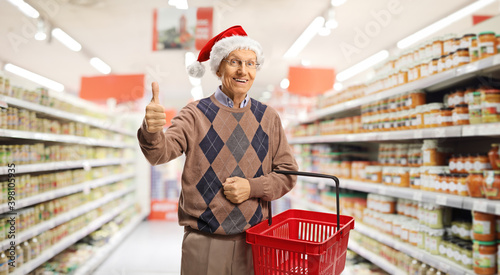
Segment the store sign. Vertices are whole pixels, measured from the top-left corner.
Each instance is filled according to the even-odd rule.
[[[287,90],[291,93],[303,96],[313,96],[317,95],[322,94],[327,91],[332,89],[335,82],[335,69],[323,68],[295,67],[291,66],[289,69],[288,77],[290,84]]]
[[[195,44],[196,50],[201,50],[206,43],[212,38],[213,34],[212,35],[213,25],[213,7],[206,7],[204,8],[198,8],[197,13],[196,31],[195,34],[196,40]]]
[[[136,74],[134,75],[111,75],[91,77],[82,77],[81,79],[80,98],[96,102],[104,102],[110,98],[114,98],[119,103],[133,101],[143,98],[144,92],[144,74]]]
[[[152,200],[151,203],[151,210],[150,214],[148,218],[150,220],[156,220],[177,221],[178,219],[177,210],[178,204],[177,200]]]

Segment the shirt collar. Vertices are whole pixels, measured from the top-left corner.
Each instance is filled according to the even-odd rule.
[[[234,107],[234,103],[232,99],[231,99],[226,95],[222,92],[221,87],[219,85],[215,93],[215,98],[222,104],[227,107],[232,108]],[[246,107],[249,101],[249,97],[247,93],[245,99],[241,102],[240,107],[241,108],[242,108]]]

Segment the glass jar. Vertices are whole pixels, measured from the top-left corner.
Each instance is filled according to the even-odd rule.
[[[414,92],[410,92],[407,97],[404,106],[405,104],[406,109],[412,109],[418,107],[416,106],[424,105],[426,101],[426,96],[425,92],[421,91],[412,91]]]
[[[444,70],[448,70],[452,68],[453,68],[453,59],[455,54],[454,50],[453,52],[448,53],[450,54],[445,55],[445,63]]]
[[[434,59],[433,57],[429,63],[428,69],[429,71],[429,75],[433,75],[437,74],[438,70],[438,66],[440,58],[439,57],[435,57]]]
[[[490,162],[490,164],[493,170],[497,170],[500,169],[500,151],[499,144],[497,143],[495,143],[491,145],[491,148],[488,153],[488,157]]]
[[[448,57],[448,55],[443,55],[439,58],[437,66],[437,73],[441,73],[441,72],[445,71],[446,67],[446,60]]]
[[[487,155],[476,154],[474,159],[473,168],[471,169],[478,171],[491,170],[491,168],[492,168]]]
[[[453,108],[441,108],[439,114],[437,118],[437,125],[440,127],[453,126],[452,113]]]
[[[445,230],[443,229],[429,229],[428,232],[428,239],[426,239],[426,249],[430,254],[435,255],[439,255],[439,246],[441,242],[444,235]]]
[[[482,171],[471,171],[466,179],[467,189],[468,187],[468,193],[470,197],[480,198],[484,198],[484,191],[482,185],[484,179]]]
[[[469,49],[471,46],[471,42],[472,38],[476,38],[476,34],[468,33],[470,34],[465,34],[461,37],[461,41],[459,49],[460,48],[465,48]]]
[[[452,154],[449,160],[449,168],[451,173],[457,173],[457,156],[454,154]]]
[[[432,46],[432,52],[433,56],[440,56],[444,54],[443,51],[443,40],[442,42],[441,38],[437,38],[433,41]]]
[[[423,165],[426,166],[434,166],[443,165],[445,160],[445,156],[443,152],[438,147],[438,141],[436,140],[424,140],[423,147],[422,145],[423,161]]]
[[[455,58],[453,61],[455,67],[456,67],[468,64],[470,62],[470,58],[469,49],[467,48],[458,48],[456,52]]]
[[[484,176],[483,184],[483,188],[486,198],[492,200],[500,200],[500,172],[499,170],[495,171],[483,171],[483,178]]]
[[[455,177],[457,181],[458,185],[458,195],[463,196],[469,196],[467,181],[468,174],[455,174]]]
[[[488,57],[495,55],[497,51],[496,48],[496,42],[495,33],[493,32],[483,32],[478,35],[479,59],[480,57],[480,59]]]
[[[455,106],[455,107],[452,111],[452,124],[455,125],[468,125],[469,123],[469,112],[468,105],[464,104],[460,104]]]
[[[497,265],[496,267],[497,259],[497,245],[495,241],[488,241],[490,242],[482,241],[473,241],[473,269],[475,274],[486,275],[492,275],[496,274],[497,270]]]
[[[493,214],[484,213],[476,211],[472,211],[473,221],[473,239],[477,241],[496,241],[496,216]]]
[[[423,128],[424,126],[424,117],[426,105],[420,105],[415,108],[415,112],[413,117],[412,115],[412,128],[415,129]]]
[[[441,103],[430,103],[429,105],[428,103],[428,108],[426,113],[428,114],[427,119],[427,121],[424,116],[424,120],[425,126],[427,128],[439,127],[438,121],[438,117],[440,113],[441,108],[443,108],[445,104]]]
[[[500,122],[500,90],[494,89],[484,89],[481,94],[481,102],[482,110],[481,108],[482,122],[485,123],[496,122]]]
[[[472,37],[471,41],[471,45],[469,49],[470,57],[470,62],[474,62],[478,60],[479,60],[479,52],[478,41],[476,37]]]
[[[500,53],[500,34],[498,35],[496,35],[496,41],[497,49],[497,53]]]
[[[410,171],[410,188],[416,189],[420,189],[420,169],[418,168],[411,168]]]

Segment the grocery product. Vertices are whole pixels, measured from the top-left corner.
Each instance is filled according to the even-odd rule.
[[[477,211],[472,211],[473,221],[473,239],[476,241],[484,241],[488,242],[496,240],[496,216],[492,214],[484,213]]]
[[[474,241],[473,250],[473,269],[476,274],[485,275],[490,275],[496,274],[497,268],[496,264],[497,260],[497,246],[495,241],[488,242],[486,241]]]
[[[486,198],[494,200],[499,200],[500,198],[500,170],[495,171],[489,170],[487,171],[483,171],[483,183],[482,185]]]
[[[479,58],[484,58],[489,57],[495,55],[497,51],[496,48],[496,42],[495,33],[493,32],[488,31],[486,32],[481,32],[478,36]]]

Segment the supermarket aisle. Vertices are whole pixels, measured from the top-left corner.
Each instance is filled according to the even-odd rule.
[[[177,222],[147,221],[143,221],[124,241],[93,274],[98,275],[179,275],[180,273],[181,247],[183,233],[183,228],[178,225]]]

